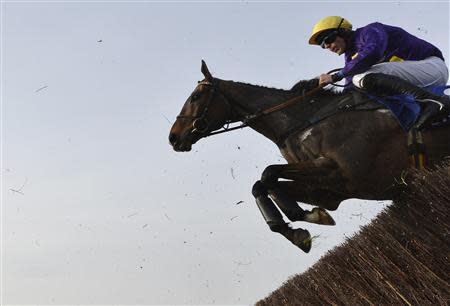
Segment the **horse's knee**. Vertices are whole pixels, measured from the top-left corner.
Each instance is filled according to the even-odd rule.
[[[261,180],[264,184],[268,185],[272,185],[277,182],[279,171],[277,166],[275,165],[271,165],[267,167],[266,167],[261,176]]]
[[[255,198],[259,197],[260,196],[268,196],[267,188],[266,187],[261,181],[257,181],[253,186],[252,189],[252,193]]]

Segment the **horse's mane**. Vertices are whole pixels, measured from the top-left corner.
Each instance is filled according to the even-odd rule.
[[[312,79],[308,80],[301,80],[294,84],[291,89],[285,90],[287,89],[282,89],[265,86],[252,84],[243,82],[232,81],[232,82],[243,85],[248,86],[255,87],[272,92],[276,91],[276,92],[280,93],[289,94],[302,94],[315,88],[318,86],[318,79]],[[334,87],[329,89],[322,89],[319,94],[327,96],[340,96],[346,94],[338,90]]]
[[[273,92],[274,91],[281,93],[288,93],[291,91],[289,90],[282,89],[271,87],[265,86],[252,84],[250,83],[241,82],[235,81],[231,81],[234,83],[255,88],[255,87],[261,89]]]
[[[290,90],[292,92],[298,94],[309,91],[317,87],[318,85],[319,80],[316,78],[308,80],[301,80],[294,85]],[[333,87],[328,89],[323,88],[320,93],[323,95],[330,96],[340,96],[345,94],[345,92],[339,91],[335,88],[337,87]]]

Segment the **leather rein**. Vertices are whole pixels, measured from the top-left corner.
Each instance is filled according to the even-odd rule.
[[[198,133],[202,134],[202,137],[206,137],[232,131],[237,129],[241,129],[249,126],[249,123],[270,114],[284,109],[311,97],[318,93],[324,86],[319,86],[303,94],[303,95],[292,98],[280,104],[268,108],[253,114],[247,115],[243,118],[239,120],[230,120],[226,122],[222,128],[208,133],[209,125],[207,118],[208,109],[216,93],[220,93],[225,99],[231,112],[232,108],[232,104],[230,102],[230,98],[218,89],[217,82],[212,82],[204,80],[204,81],[199,82],[198,86],[202,85],[211,87],[212,93],[206,103],[206,105],[200,115],[193,116],[183,115],[178,115],[176,119],[189,119],[193,120],[192,129],[191,133]],[[229,127],[230,124],[241,120],[242,124],[234,127]]]

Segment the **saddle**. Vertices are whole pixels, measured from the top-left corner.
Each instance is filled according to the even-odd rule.
[[[309,120],[309,126],[313,125],[342,111],[371,111],[381,109],[386,109],[390,110],[404,131],[408,134],[407,138],[408,152],[411,166],[420,169],[427,165],[427,155],[421,132],[411,128],[419,116],[421,108],[419,104],[415,101],[413,97],[404,95],[385,97],[381,97],[373,96],[361,90],[353,89],[346,94],[336,103],[326,104],[319,108]],[[436,119],[426,126],[425,129],[434,129],[450,125],[450,114],[445,118]]]
[[[387,109],[392,113],[403,130],[407,133],[410,131],[420,114],[421,108],[419,103],[415,101],[413,97],[409,95],[400,95],[384,97],[376,96],[370,94],[360,89],[352,88],[347,90],[346,94],[343,94],[341,99],[334,103],[322,102],[317,105],[313,98],[309,100],[310,107],[314,109],[306,122],[302,122],[291,129],[276,142],[282,144],[286,138],[293,133],[306,129],[318,123],[339,113],[347,111],[372,111],[380,109]],[[434,129],[450,125],[450,115],[444,118],[438,118],[427,125],[426,129]],[[299,87],[305,85],[301,83]]]
[[[364,93],[356,90],[350,90],[347,94],[343,95],[342,99],[335,103],[326,103],[321,106],[308,120],[308,126],[311,126],[319,122],[337,114],[341,112],[348,111],[369,111],[386,108],[371,97]],[[314,102],[312,100],[310,103]]]
[[[349,95],[344,97],[341,101],[338,102],[337,109],[340,110],[363,111],[367,111],[379,109],[386,109],[390,110],[404,131],[408,132],[416,121],[420,114],[421,110],[420,104],[410,95],[399,95],[384,97],[375,96],[361,90],[355,89],[351,89]],[[425,127],[427,129],[432,129],[450,125],[450,114],[440,118],[436,118]],[[443,95],[443,89],[440,94]]]

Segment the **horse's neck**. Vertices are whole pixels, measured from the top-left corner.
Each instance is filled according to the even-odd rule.
[[[229,99],[233,107],[235,119],[233,120],[242,120],[245,116],[255,114],[270,107],[281,103],[288,99],[293,95],[288,91],[274,89],[248,84],[241,83],[230,81],[219,80],[220,88]],[[254,121],[249,124],[250,127],[275,142],[277,142],[283,132],[281,128],[282,124],[279,119],[275,120],[273,118],[278,118],[280,114],[273,114]]]
[[[278,105],[299,94],[290,91],[270,88],[230,81],[219,80],[220,89],[228,96],[235,112],[235,117],[230,119],[240,120],[248,115],[254,114],[267,109],[273,106]],[[295,106],[284,109],[263,117],[254,121],[249,124],[251,128],[267,137],[277,144],[295,127],[300,126],[308,120],[311,114],[308,108],[300,105]]]

